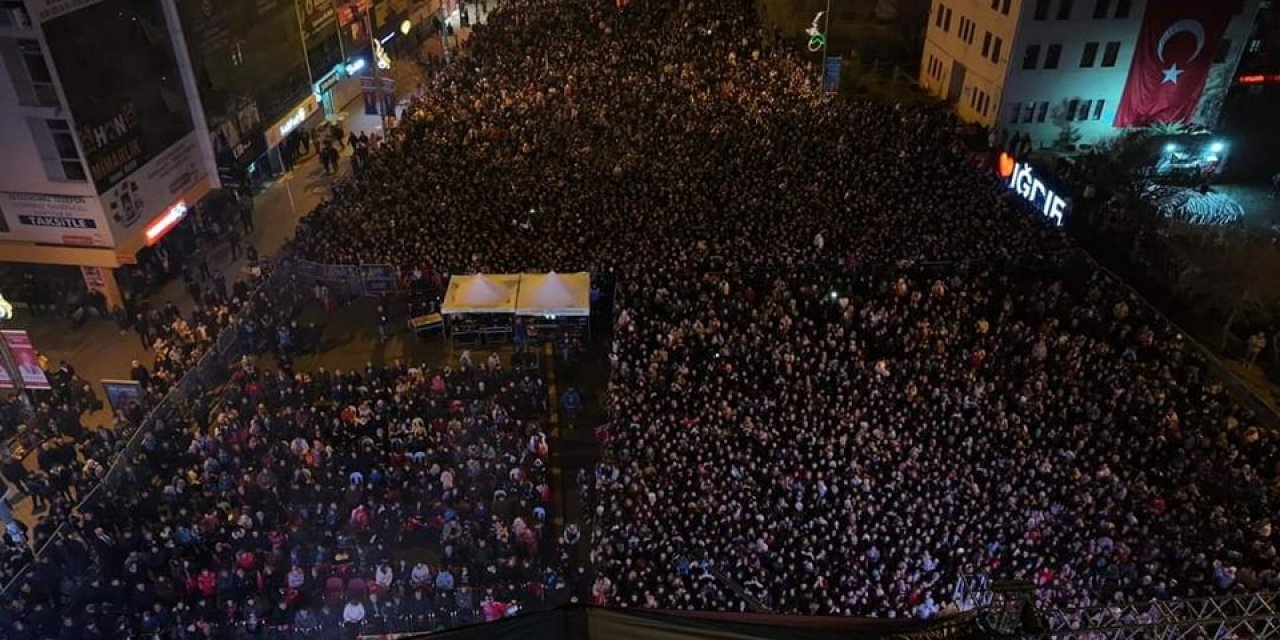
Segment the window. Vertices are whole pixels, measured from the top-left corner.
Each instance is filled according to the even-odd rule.
[[[1019,117],[1021,113],[1022,107],[1021,103],[1016,102],[1011,104],[1009,122],[1011,124],[1017,124],[1019,121]]]
[[[1262,48],[1263,40],[1260,38],[1254,38],[1249,41],[1248,50],[1251,53],[1258,53]]]
[[[1084,47],[1081,58],[1080,65],[1081,68],[1090,68],[1094,66],[1096,61],[1099,43],[1095,42],[1087,42]]]
[[[940,28],[942,27],[943,18],[946,10],[944,5],[939,5],[935,14],[935,27]]]
[[[1004,15],[1008,16],[1010,13],[1011,4],[1011,0],[1002,0],[1000,12]]]
[[[1131,0],[1117,0],[1115,16],[1118,19],[1125,19],[1129,17],[1132,3]]]
[[[1003,43],[1001,38],[997,36],[994,39],[994,43],[991,58],[993,62],[999,63],[1002,51],[1002,47]]]
[[[1093,16],[1094,19],[1104,19],[1108,17],[1110,6],[1110,0],[1095,0]]]
[[[22,0],[4,0],[0,2],[0,27],[16,29],[30,29],[32,25],[30,17],[27,13]]]
[[[1035,103],[1026,103],[1024,110],[1022,122],[1025,123],[1029,123],[1033,121],[1036,110],[1036,106]]]
[[[1050,5],[1050,0],[1037,0],[1034,12],[1034,20],[1045,20],[1048,16]]]
[[[1092,100],[1082,100],[1078,111],[1075,117],[1076,120],[1085,121],[1089,119],[1092,107]]]
[[[52,78],[37,40],[19,40],[19,48],[22,53],[23,62],[30,78],[35,83],[52,83]]]
[[[34,39],[0,39],[0,57],[8,71],[19,104],[25,106],[55,107],[61,105],[50,71],[38,41]]]
[[[1226,62],[1230,54],[1231,43],[1230,39],[1225,38],[1221,40],[1213,61],[1215,63],[1222,63]]]
[[[1064,116],[1067,121],[1071,121],[1074,120],[1079,108],[1080,100],[1073,98],[1068,101]]]
[[[1073,0],[1060,0],[1058,11],[1056,16],[1057,20],[1069,20],[1073,5]]]
[[[1000,1],[1001,0],[992,0],[991,4],[991,8],[993,11],[997,11],[999,7]]]
[[[1101,66],[1107,68],[1114,67],[1116,64],[1120,48],[1120,42],[1110,42],[1106,44],[1104,52]]]
[[[992,36],[990,32],[986,32],[984,35],[984,39],[982,49],[982,53],[983,57],[988,57],[991,49],[992,40]]]
[[[1041,123],[1045,122],[1049,104],[1047,101],[1043,101],[1038,104],[1036,112],[1036,122]]]
[[[944,25],[943,26],[944,31],[949,32],[950,30],[952,19],[952,11],[950,8],[946,8],[945,11]]]
[[[1093,120],[1100,120],[1104,109],[1104,105],[1105,101],[1103,99],[1099,99],[1094,102]]]
[[[73,134],[67,121],[60,119],[41,119],[31,118],[28,122],[41,154],[46,173],[50,180],[83,182],[88,179],[77,150]]]
[[[1027,70],[1031,70],[1035,69],[1039,61],[1040,45],[1036,44],[1028,45],[1025,50],[1022,65],[1022,69]]]
[[[1061,51],[1061,44],[1050,44],[1047,49],[1043,68],[1048,69],[1057,69],[1059,66]]]

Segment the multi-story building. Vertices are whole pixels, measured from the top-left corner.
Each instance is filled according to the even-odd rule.
[[[1119,128],[1174,121],[1213,128],[1251,31],[1261,0],[964,0],[933,0],[921,65],[920,82],[929,92],[954,104],[960,118],[1000,131],[1029,135],[1036,147],[1066,147],[1094,143],[1114,135]]]
[[[81,268],[86,286],[100,290],[112,305],[122,299],[113,272],[120,265],[131,264],[140,250],[161,240],[216,184],[216,174],[199,104],[185,84],[162,0],[4,0],[0,5],[0,151],[6,169],[0,173],[0,260],[7,262],[66,265]]]
[[[370,75],[372,40],[385,44],[425,18],[438,3],[404,0],[0,0],[0,153],[6,169],[0,173],[0,263],[63,265],[79,271],[87,287],[101,291],[111,306],[123,301],[115,273],[154,245],[225,178],[279,173],[283,166],[280,150],[291,133],[316,125],[362,92],[361,75]]]

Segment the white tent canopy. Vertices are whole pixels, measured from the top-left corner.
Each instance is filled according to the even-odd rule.
[[[563,274],[552,272],[544,274],[522,274],[520,283],[515,313],[522,316],[590,316],[590,276],[586,272]]]
[[[451,276],[441,311],[443,315],[469,314],[511,314],[515,313],[521,278],[519,274],[477,274]]]

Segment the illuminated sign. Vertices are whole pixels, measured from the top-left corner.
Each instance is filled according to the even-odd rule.
[[[189,209],[185,201],[180,200],[149,224],[144,231],[147,245],[153,245],[157,242],[168,232],[184,219]]]
[[[366,63],[363,58],[356,58],[351,62],[346,64],[345,69],[348,75],[354,75],[365,67]]]
[[[1001,177],[1009,179],[1008,185],[1016,193],[1040,210],[1041,214],[1058,226],[1062,225],[1064,216],[1068,210],[1068,204],[1066,200],[1047,187],[1036,175],[1032,166],[1024,162],[1017,162],[1010,154],[1002,153],[999,158],[997,170]]]
[[[278,127],[279,134],[281,138],[286,137],[306,120],[309,114],[305,106],[300,106],[296,111],[283,121],[282,121]]]

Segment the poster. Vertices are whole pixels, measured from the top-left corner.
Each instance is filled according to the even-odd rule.
[[[95,198],[46,194],[11,192],[0,192],[0,240],[60,245],[104,247],[113,247],[114,243],[100,203]]]
[[[101,381],[107,401],[114,414],[126,408],[132,403],[141,403],[144,393],[141,384],[132,380],[125,380],[103,379]]]
[[[828,56],[825,60],[823,70],[823,90],[827,95],[838,93],[842,66],[842,58],[839,56]]]
[[[103,195],[102,202],[110,227],[117,239],[133,236],[147,223],[168,209],[189,190],[203,182],[208,185],[208,174],[199,151],[196,135],[194,131]],[[196,202],[203,193],[190,194],[189,202]]]
[[[93,183],[99,194],[105,193],[193,131],[192,118],[162,8],[162,0],[102,0],[47,21],[43,26],[52,61],[57,71]]]
[[[21,377],[24,387],[30,389],[51,389],[50,385],[44,371],[41,367],[39,356],[32,345],[26,330],[0,330],[0,335],[8,347],[15,369],[14,373]]]

